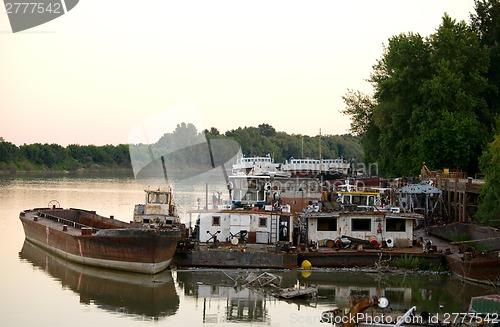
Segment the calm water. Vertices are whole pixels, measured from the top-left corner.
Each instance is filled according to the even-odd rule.
[[[2,261],[0,303],[0,326],[65,326],[135,326],[139,325],[212,326],[228,325],[249,326],[291,326],[296,325],[327,326],[319,321],[322,311],[331,309],[334,304],[347,306],[349,294],[386,296],[394,310],[402,310],[416,304],[418,311],[437,311],[441,303],[448,312],[466,312],[472,296],[499,293],[497,289],[462,282],[446,275],[418,274],[391,275],[346,271],[313,270],[311,274],[298,271],[274,271],[282,276],[284,286],[311,285],[318,286],[319,298],[309,301],[282,301],[265,294],[252,292],[247,289],[235,290],[233,278],[246,275],[249,271],[204,269],[169,270],[154,276],[123,273],[91,268],[70,263],[24,242],[24,233],[18,217],[20,210],[46,206],[49,201],[56,200],[64,207],[73,207],[96,210],[101,215],[112,215],[124,221],[131,221],[134,204],[143,202],[145,185],[125,176],[91,177],[59,176],[43,177],[23,176],[14,178],[0,176],[0,256]],[[197,198],[204,200],[205,185],[201,183],[174,186],[177,201],[181,214],[197,205]],[[209,187],[209,193],[225,190]]]

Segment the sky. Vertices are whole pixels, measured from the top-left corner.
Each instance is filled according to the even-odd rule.
[[[469,16],[474,10],[474,0],[438,0],[278,1],[206,0],[202,1],[136,0],[80,0],[77,6],[61,17],[23,32],[12,33],[6,12],[0,11],[0,137],[17,145],[37,143],[96,145],[129,143],[140,125],[151,140],[171,130],[180,122],[194,123],[199,130],[214,127],[222,133],[239,127],[254,126],[265,123],[289,134],[330,135],[348,133],[350,119],[339,112],[346,107],[341,97],[350,89],[372,95],[372,89],[367,80],[377,59],[381,58],[384,46],[391,36],[411,32],[426,36],[435,32],[447,12],[453,19],[469,21]]]

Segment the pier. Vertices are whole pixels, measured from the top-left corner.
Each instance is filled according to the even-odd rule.
[[[448,169],[432,171],[428,169],[424,161],[421,168],[421,175],[422,179],[426,179],[433,180],[434,186],[443,191],[443,201],[442,216],[450,222],[471,222],[477,211],[477,207],[480,195],[481,187],[484,183],[484,179],[476,179],[471,177],[467,177],[466,173],[459,171],[451,171]]]
[[[444,215],[449,221],[466,222],[472,221],[476,213],[481,187],[484,183],[484,180],[480,179],[474,179],[470,177],[468,178],[446,178],[436,179],[436,187],[443,191],[444,211]]]

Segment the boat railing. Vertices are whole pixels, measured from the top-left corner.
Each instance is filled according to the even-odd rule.
[[[85,228],[90,228],[92,229],[92,233],[96,233],[99,229],[82,224],[76,222],[68,219],[66,219],[59,217],[46,213],[39,211],[38,210],[37,214],[39,217],[44,218],[60,223],[70,226],[74,228],[80,228],[78,229]]]

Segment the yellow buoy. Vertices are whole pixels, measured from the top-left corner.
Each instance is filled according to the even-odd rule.
[[[307,278],[311,275],[311,271],[302,271],[301,274],[303,278]]]
[[[312,266],[311,262],[307,260],[303,260],[305,261],[302,261],[301,266],[302,268],[307,269],[311,268]]]

